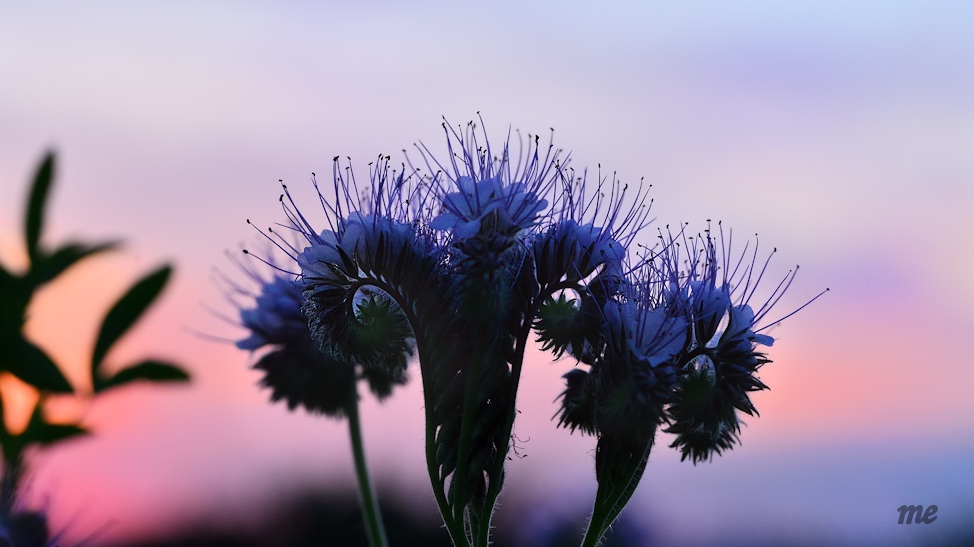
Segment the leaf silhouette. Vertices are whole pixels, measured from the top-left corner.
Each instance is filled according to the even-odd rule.
[[[141,316],[159,295],[170,277],[172,269],[169,265],[165,265],[144,277],[129,289],[110,310],[106,316],[100,329],[94,349],[91,363],[92,379],[96,380],[98,368],[102,363],[109,350],[118,340]]]
[[[37,254],[33,259],[32,267],[28,275],[31,282],[35,287],[52,280],[77,262],[89,256],[102,252],[115,249],[121,243],[115,240],[94,245],[87,245],[79,243],[69,243],[64,245],[48,255]]]
[[[62,424],[50,423],[45,420],[43,416],[42,408],[40,400],[35,406],[27,426],[23,432],[17,437],[21,444],[25,446],[29,444],[37,443],[43,445],[47,445],[76,436],[88,434],[87,430],[75,424]]]
[[[48,152],[42,161],[35,175],[29,198],[26,217],[25,236],[26,248],[31,259],[38,255],[38,246],[43,226],[45,204],[53,181],[55,162],[55,156],[53,152]]]
[[[165,382],[181,382],[189,380],[189,375],[179,367],[170,363],[153,360],[145,360],[136,364],[121,370],[108,379],[104,379],[100,376],[96,378],[94,385],[95,392],[99,393],[111,388],[118,387],[136,381]]]
[[[67,380],[52,360],[39,348],[18,334],[13,336],[3,336],[6,351],[0,352],[0,369],[8,371],[21,380],[33,386],[39,390],[57,393],[72,393],[73,389]]]

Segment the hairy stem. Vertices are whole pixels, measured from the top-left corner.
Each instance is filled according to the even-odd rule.
[[[527,338],[530,333],[531,321],[527,319],[516,341],[515,354],[511,372],[510,385],[511,396],[505,412],[505,432],[504,436],[507,440],[507,444],[499,454],[494,466],[492,477],[500,477],[510,445],[510,441],[516,414],[516,407],[517,393],[523,362]],[[488,515],[488,520],[481,528],[479,535],[475,539],[475,545],[485,547],[489,545],[490,520],[498,497],[501,490],[501,482],[497,480],[492,480],[489,486],[482,511],[484,515]]]
[[[347,408],[348,421],[362,511],[370,547],[387,547],[388,543],[382,522],[381,515],[365,459],[358,406],[359,407],[357,394]]]
[[[626,467],[621,475],[622,480],[613,482],[607,476],[600,476],[592,515],[582,543],[582,547],[594,547],[598,545],[609,527],[619,515],[633,494],[641,479],[653,444],[654,428],[653,433],[649,437],[641,456],[634,457],[630,454],[627,462],[618,462]]]
[[[436,462],[436,424],[433,418],[435,401],[432,386],[432,373],[430,369],[428,345],[416,313],[398,290],[380,279],[372,279],[370,283],[390,295],[404,313],[415,337],[423,391],[426,429],[425,448],[428,473],[436,502],[442,518],[454,545],[460,547],[468,544],[461,522],[453,518],[444,490],[443,482],[439,478],[439,474]]]
[[[465,522],[466,503],[458,503],[457,500],[464,500],[466,493],[466,483],[469,472],[467,467],[472,435],[470,431],[473,425],[476,401],[475,397],[483,364],[483,356],[482,345],[476,340],[473,354],[475,357],[465,380],[465,388],[457,459],[452,481],[456,481],[454,501],[456,505],[454,509],[454,517],[457,521]],[[470,536],[465,535],[465,539],[477,534],[472,529]]]
[[[423,384],[423,391],[426,429],[425,450],[428,473],[437,505],[452,542],[457,547],[468,545],[461,521],[454,519],[444,491],[444,483],[440,480],[436,457],[436,426],[434,418],[434,406],[435,402],[431,385],[431,373],[428,363],[428,355],[425,344],[421,344],[420,340],[417,336],[417,351],[420,363],[421,377]]]

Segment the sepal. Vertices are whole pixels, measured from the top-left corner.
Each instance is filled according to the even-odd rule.
[[[568,299],[563,292],[555,299],[549,297],[539,308],[535,325],[535,329],[538,335],[537,341],[542,343],[542,350],[553,351],[556,358],[562,357],[566,351],[573,355],[581,355],[586,339],[597,336],[597,332],[593,334],[588,326],[580,309],[580,302],[576,299]]]
[[[580,369],[574,369],[562,376],[566,381],[566,389],[560,394],[561,408],[557,415],[559,419],[558,426],[567,427],[573,432],[577,429],[584,434],[592,435],[597,434],[595,388],[593,379],[589,373]]]

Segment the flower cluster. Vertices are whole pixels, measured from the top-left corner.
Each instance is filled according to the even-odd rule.
[[[582,365],[566,373],[558,424],[598,437],[596,468],[599,488],[586,542],[597,542],[625,504],[643,472],[658,427],[677,436],[672,445],[696,463],[733,446],[739,433],[738,412],[757,414],[748,393],[766,387],[755,374],[769,360],[759,347],[773,342],[760,325],[795,277],[791,271],[760,307],[750,303],[768,266],[759,267],[757,250],[735,255],[721,233],[719,242],[708,231],[695,238],[669,234],[656,247],[635,253],[639,233],[650,223],[646,185],[631,186],[599,172],[591,189],[587,172],[575,173],[561,151],[531,135],[512,150],[510,135],[497,155],[473,122],[463,130],[444,125],[450,160],[442,162],[420,143],[420,163],[406,159],[400,170],[392,169],[387,155],[370,165],[370,189],[361,194],[352,169],[335,159],[331,192],[316,186],[325,215],[324,229],[315,228],[285,189],[282,199],[288,227],[307,245],[280,244],[301,271],[265,283],[254,307],[241,315],[252,335],[238,344],[248,350],[270,343],[278,349],[263,358],[296,348],[312,354],[301,357],[322,376],[313,381],[291,365],[268,363],[265,382],[291,403],[324,409],[307,390],[327,392],[328,358],[349,375],[357,363],[365,378],[403,379],[408,356],[417,355],[424,393],[428,472],[446,527],[456,545],[487,545],[493,507],[503,483],[516,409],[516,393],[527,343],[532,334],[557,356],[569,354]],[[373,391],[383,396],[390,392],[373,380]]]
[[[668,409],[668,432],[677,435],[671,446],[680,449],[683,459],[691,459],[694,463],[708,459],[737,444],[740,431],[739,412],[757,416],[757,411],[748,393],[768,388],[756,375],[759,368],[770,362],[761,346],[771,348],[775,339],[763,332],[785,318],[759,326],[787,290],[797,274],[797,268],[786,273],[772,292],[756,310],[752,306],[752,300],[776,250],[772,251],[762,263],[757,262],[760,256],[757,240],[748,243],[739,254],[733,252],[730,233],[725,239],[722,224],[718,242],[709,229],[687,242],[686,270],[681,278],[671,275],[668,301],[687,319],[689,327],[683,347],[676,359],[681,371],[673,402]],[[679,248],[670,237],[671,250]],[[678,260],[674,251],[668,260]]]

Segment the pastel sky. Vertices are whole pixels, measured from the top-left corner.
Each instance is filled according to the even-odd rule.
[[[974,364],[967,349],[974,331],[974,229],[969,219],[974,197],[974,5],[964,2],[821,2],[685,4],[551,2],[472,4],[433,2],[409,8],[390,2],[334,3],[118,2],[2,4],[0,16],[0,258],[22,264],[21,217],[28,177],[45,148],[58,150],[59,170],[45,242],[124,238],[124,250],[83,265],[40,297],[28,325],[30,336],[71,367],[77,385],[101,316],[129,282],[162,262],[173,262],[177,272],[161,303],[109,360],[119,365],[150,353],[182,362],[195,374],[193,386],[122,391],[84,408],[64,403],[63,413],[84,416],[97,435],[37,456],[30,498],[77,539],[112,521],[103,539],[135,538],[201,513],[229,515],[260,508],[281,484],[351,485],[350,451],[343,423],[309,418],[266,403],[247,354],[191,333],[240,338],[241,333],[204,310],[203,302],[231,313],[213,287],[212,269],[233,270],[223,253],[254,241],[246,218],[266,226],[282,219],[277,200],[282,178],[308,211],[316,207],[309,174],[330,172],[332,156],[347,156],[363,167],[380,152],[395,155],[418,140],[441,151],[441,116],[459,125],[481,113],[491,134],[502,139],[509,127],[546,135],[553,126],[556,144],[572,152],[573,164],[651,183],[658,226],[721,220],[741,237],[758,232],[763,246],[776,248],[775,275],[801,264],[797,281],[777,309],[783,316],[828,286],[831,293],[773,331],[777,341],[761,378],[773,389],[754,397],[762,417],[748,421],[741,447],[708,465],[683,464],[661,437],[627,517],[677,546],[728,537],[899,544],[934,541],[966,528],[974,508]],[[551,423],[563,373],[573,365],[536,352],[527,359],[517,432],[529,457],[511,462],[509,486],[536,502],[524,525],[570,497],[584,507],[594,492],[593,439],[571,436]],[[386,404],[364,403],[366,444],[379,482],[398,485],[433,505],[422,478],[422,397],[416,381]],[[930,526],[898,527],[896,508],[904,504],[938,504],[941,518]]]

